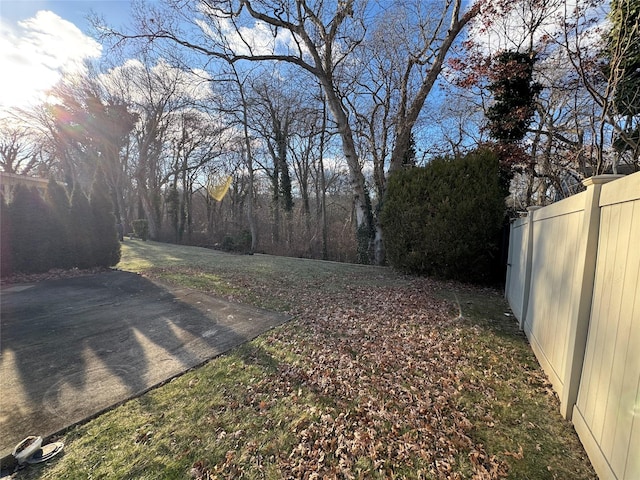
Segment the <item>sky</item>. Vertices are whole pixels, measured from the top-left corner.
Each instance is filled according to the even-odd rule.
[[[102,48],[91,36],[91,26],[87,17],[93,12],[104,17],[107,22],[115,26],[125,25],[130,15],[131,1],[125,0],[0,0],[0,73],[0,110],[12,107],[26,107],[36,103],[43,98],[43,93],[60,79],[63,72],[75,72],[83,70],[83,61],[99,59],[103,53]]]
[[[44,92],[55,84],[66,73],[82,71],[86,60],[99,60],[104,53],[101,45],[91,37],[93,29],[89,20],[90,15],[98,15],[109,25],[119,29],[127,26],[131,17],[132,0],[0,0],[0,77],[0,112],[12,107],[26,107],[40,103],[44,98]],[[255,51],[269,50],[276,47],[272,34],[263,27],[258,26],[243,32],[244,37],[259,47]],[[244,47],[243,41],[229,33],[227,40],[242,52]],[[279,45],[292,41],[287,36],[281,36],[275,41]],[[156,0],[147,0],[150,4]]]

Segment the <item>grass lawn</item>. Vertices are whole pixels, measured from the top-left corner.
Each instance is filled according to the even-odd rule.
[[[390,269],[260,255],[239,256],[202,249],[126,239],[118,268],[265,308],[289,313],[293,320],[167,384],[64,433],[65,455],[44,465],[28,467],[15,478],[88,479],[332,478],[521,479],[592,479],[596,477],[570,423],[560,417],[558,401],[517,326],[500,292],[427,279],[401,276]]]

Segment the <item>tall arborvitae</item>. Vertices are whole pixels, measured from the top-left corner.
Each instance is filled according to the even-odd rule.
[[[54,257],[55,265],[60,268],[69,268],[74,266],[73,245],[71,244],[70,225],[70,203],[66,188],[52,178],[49,181],[46,194],[45,199],[49,206],[53,222],[51,243],[52,250],[51,255]]]
[[[116,265],[120,259],[120,243],[118,237],[116,223],[116,219],[113,213],[113,206],[107,185],[102,171],[99,167],[96,172],[96,176],[92,188],[90,203],[93,220],[93,227],[92,231],[93,243],[93,255],[96,266],[108,267]]]
[[[8,209],[11,226],[11,260],[14,272],[31,273],[45,272],[56,265],[52,257],[52,221],[50,211],[40,194],[35,188],[29,188],[23,185],[16,185],[13,194],[13,199]]]
[[[82,191],[77,183],[71,197],[69,229],[73,254],[73,266],[80,268],[88,268],[94,266],[95,263],[92,257],[93,230],[92,226],[93,222],[92,214],[88,199]]]
[[[9,210],[4,195],[0,193],[0,276],[4,277],[12,274],[13,272],[11,257],[11,224],[9,220]]]

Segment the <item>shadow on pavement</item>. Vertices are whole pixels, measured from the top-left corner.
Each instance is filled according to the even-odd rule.
[[[233,303],[189,289],[174,289],[154,283],[133,273],[114,271],[107,273],[3,288],[1,295],[1,341],[0,378],[2,394],[0,398],[0,458],[6,457],[17,443],[28,435],[49,436],[139,394],[288,320],[283,315]]]

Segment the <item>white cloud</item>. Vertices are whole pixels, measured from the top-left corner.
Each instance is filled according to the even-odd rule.
[[[20,22],[16,25],[10,25],[0,20],[0,63],[3,73],[0,77],[0,108],[23,106],[37,102],[42,98],[43,92],[51,87],[65,74],[79,73],[85,71],[84,60],[100,57],[102,48],[95,40],[83,34],[74,24],[63,19],[51,11],[38,11],[35,16]]]
[[[257,20],[250,26],[240,26],[236,28],[229,18],[215,17],[211,16],[206,20],[195,20],[197,24],[205,35],[229,49],[236,55],[264,55],[285,54],[298,51],[298,45],[295,41],[290,31],[283,29],[278,29],[276,33],[265,23]],[[214,22],[218,25],[212,25],[207,22]]]
[[[133,104],[146,105],[159,102],[169,94],[175,102],[183,101],[186,105],[190,101],[205,101],[211,98],[212,94],[210,76],[206,71],[199,69],[185,70],[172,66],[162,59],[148,69],[142,62],[136,59],[129,59],[122,65],[112,68],[106,73],[99,76],[100,81],[111,94]]]

